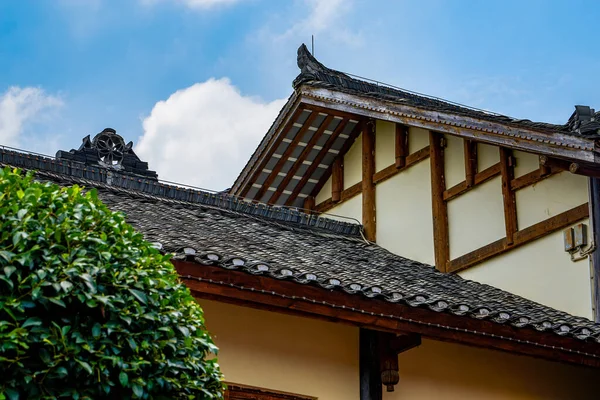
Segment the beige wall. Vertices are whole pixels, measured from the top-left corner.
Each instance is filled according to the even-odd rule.
[[[581,400],[598,399],[598,371],[591,369],[567,365],[499,352],[446,343],[424,340],[421,346],[399,355],[400,381],[393,393],[384,392],[383,400],[423,399],[430,400],[493,400],[558,399]]]
[[[358,328],[209,301],[199,300],[205,312],[208,327],[220,349],[219,363],[227,381],[236,383],[316,397],[320,400],[359,400]],[[500,400],[509,399],[596,399],[598,371],[498,352],[423,339],[422,346],[399,355],[400,381],[394,393],[384,393],[384,400],[435,399],[477,400],[482,399]]]
[[[324,400],[359,400],[358,359],[358,329],[349,326],[296,317],[209,301],[199,300],[205,312],[207,326],[220,350],[218,357],[219,363],[227,381],[229,382],[317,397]]]
[[[562,232],[557,232],[459,273],[465,278],[492,285],[555,308],[588,318],[592,317],[589,261],[572,262],[568,253],[564,252]],[[430,160],[426,160],[376,185],[377,235],[378,244],[399,255],[430,264],[434,263],[430,173]],[[450,258],[454,259],[505,237],[505,230],[501,178],[497,177],[449,201],[448,206]],[[588,199],[587,178],[563,172],[516,192],[518,227],[523,229],[585,203]],[[446,187],[449,188],[465,180],[463,139],[446,135],[445,162]],[[379,171],[394,163],[395,125],[389,122],[376,121],[376,170]],[[361,180],[361,142],[359,137],[346,156],[344,164],[345,189]],[[519,177],[539,168],[538,155],[515,151],[515,176]],[[478,170],[481,171],[499,162],[499,147],[478,143]],[[361,220],[361,197],[357,196],[347,202],[341,203],[328,212]],[[410,127],[409,132],[409,152],[413,153],[428,145],[428,131]],[[331,186],[329,181],[316,198],[318,203],[331,197]]]

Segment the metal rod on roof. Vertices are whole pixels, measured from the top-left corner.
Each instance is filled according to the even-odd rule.
[[[314,58],[314,35],[311,35],[311,53],[313,56]]]

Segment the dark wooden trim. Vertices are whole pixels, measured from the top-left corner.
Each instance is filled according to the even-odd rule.
[[[514,236],[518,229],[518,225],[515,193],[511,188],[511,183],[514,178],[514,159],[512,155],[512,151],[503,147],[499,147],[500,158],[500,162],[502,182],[502,187],[504,215],[506,235],[506,241],[508,245],[512,245],[514,241]]]
[[[405,352],[413,348],[417,347],[421,345],[421,335],[416,334],[401,334],[396,336],[391,342],[390,347],[398,354]]]
[[[569,167],[569,171],[574,174],[580,175],[584,175],[590,177],[596,178],[600,178],[600,171],[597,167],[593,167],[581,164],[582,163],[571,163]]]
[[[281,134],[273,139],[273,143],[267,147],[269,148],[267,155],[266,153],[262,158],[262,162],[258,163],[258,167],[252,175],[252,178],[248,182],[245,187],[241,188],[240,196],[245,197],[252,186],[252,183],[256,182],[259,176],[262,172],[271,157],[283,140],[283,139],[291,129],[293,125],[298,119],[304,110],[300,105],[286,124]]]
[[[376,240],[376,221],[375,186],[373,178],[375,171],[375,121],[366,122],[362,131],[362,223],[366,239],[375,242]]]
[[[448,272],[457,272],[468,268],[518,247],[543,237],[556,231],[567,227],[589,216],[589,212],[588,203],[586,203],[538,223],[516,232],[514,236],[514,241],[512,245],[508,244],[506,238],[500,239],[492,243],[450,261],[449,265]]]
[[[418,163],[428,158],[430,153],[429,146],[427,146],[409,155],[405,159],[405,163],[403,167],[399,168],[398,169],[397,164],[393,164],[379,171],[374,174],[374,183],[378,184],[396,175]]]
[[[538,156],[539,160],[539,175],[540,177],[544,177],[550,174],[551,172],[551,168],[548,166],[542,164],[541,161],[541,156]]]
[[[226,382],[227,388],[224,400],[317,400],[317,398],[284,392],[250,386]]]
[[[475,177],[477,173],[478,169],[477,146],[477,142],[470,140],[466,139],[462,142],[464,142],[464,153],[466,185],[468,188],[472,187],[475,183]]]
[[[350,149],[362,131],[363,121],[357,123],[350,134],[348,139],[344,143],[341,148],[338,154],[338,157],[344,157]],[[310,195],[317,196],[331,175],[331,171],[334,164],[330,165],[322,176],[319,182],[316,184]]]
[[[395,166],[398,170],[406,166],[406,158],[409,153],[409,142],[408,129],[406,126],[399,124],[395,124]]]
[[[342,203],[362,193],[362,182],[359,182],[346,189],[341,192],[340,203]],[[316,213],[322,213],[326,212],[337,205],[338,203],[333,202],[332,197],[315,206]]]
[[[380,370],[379,338],[380,336],[378,331],[361,328],[359,331],[359,354],[360,400],[382,400],[382,388]]]
[[[337,156],[333,162],[331,178],[332,178],[332,195],[331,197],[333,202],[336,203],[341,200],[341,193],[344,188],[344,162],[343,164],[344,156]]]
[[[535,184],[542,181],[563,171],[562,169],[558,169],[554,167],[548,167],[541,164],[539,169],[532,171],[511,181],[511,190],[516,191]]]
[[[476,174],[474,178],[474,186],[469,187],[466,181],[464,181],[454,186],[449,189],[444,191],[444,200],[448,201],[465,193],[466,193],[475,187],[492,179],[501,174],[500,162]]]
[[[267,203],[275,204],[292,179],[296,172],[301,166],[308,156],[316,143],[330,124],[334,117],[333,115],[328,115],[314,133],[309,141],[280,184],[278,190],[275,191]],[[294,140],[290,145],[291,150],[290,155],[293,151],[295,146],[297,146],[306,130],[301,134],[300,130]],[[305,126],[310,122],[307,120]],[[285,160],[283,164],[285,164]]]
[[[333,144],[345,128],[349,121],[348,119],[343,119],[338,125],[334,131],[323,146],[321,150],[317,155],[298,184],[296,186],[289,197],[285,204],[288,205],[292,205],[303,188],[314,173],[318,166],[331,148]],[[310,194],[314,197],[316,195]]]
[[[560,159],[553,158],[545,155],[541,155],[539,158],[540,165],[542,166],[563,170],[568,170],[570,166],[570,162]]]
[[[433,226],[435,263],[436,268],[442,272],[446,272],[447,266],[449,259],[449,234],[447,204],[443,197],[445,189],[444,162],[444,150],[442,146],[443,135],[430,131],[429,136],[429,141],[431,170],[431,174]]]
[[[595,250],[591,255],[593,276],[592,278],[594,318],[595,322],[600,323],[600,247],[598,247],[600,239],[600,178],[589,178],[589,195],[591,212],[590,219],[592,239],[597,246]]]
[[[364,328],[400,334],[415,333],[429,339],[445,341],[543,358],[551,360],[586,365],[600,368],[600,359],[562,350],[561,348],[593,354],[599,354],[600,346],[594,342],[583,341],[549,332],[539,332],[531,328],[516,328],[510,325],[434,311],[421,307],[412,307],[399,303],[392,303],[376,298],[368,298],[355,294],[349,294],[339,290],[326,290],[316,286],[299,284],[294,282],[249,274],[241,271],[234,271],[215,266],[205,266],[194,263],[174,260],[174,264],[180,277],[196,297],[265,310],[347,324]],[[535,342],[556,348],[535,346]],[[339,305],[335,309],[331,304]]]
[[[303,86],[300,91],[303,103],[315,105],[353,114],[358,114],[368,118],[374,118],[435,131],[481,142],[527,152],[569,159],[574,161],[595,162],[592,140],[563,133],[541,131],[482,120],[477,118],[431,110],[427,110],[404,104],[397,103],[393,104],[386,100],[340,92],[332,89]]]
[[[284,152],[279,159],[257,193],[255,198],[259,202],[274,181],[292,153],[300,140],[316,118],[318,113],[313,111],[293,138],[291,143],[289,143]],[[283,139],[284,135],[282,135],[282,141]],[[276,146],[274,151],[276,151]]]

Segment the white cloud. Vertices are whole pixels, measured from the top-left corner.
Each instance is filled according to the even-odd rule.
[[[356,46],[362,44],[363,40],[360,33],[353,32],[347,27],[345,18],[352,8],[352,0],[303,0],[303,2],[308,9],[308,15],[304,18],[294,24],[284,33],[277,38],[284,39],[295,38],[299,36],[306,37],[323,33],[335,40],[347,44]]]
[[[223,6],[233,4],[242,0],[139,0],[144,5],[152,5],[161,2],[170,1],[175,3],[180,4],[192,9],[207,9],[212,8],[218,6]]]
[[[19,146],[22,141],[22,137],[26,129],[29,125],[43,121],[49,116],[50,112],[63,105],[63,101],[58,97],[47,94],[41,88],[31,87],[19,88],[21,87],[10,87],[7,91],[0,96],[0,144],[11,146]]]
[[[144,135],[139,138],[135,151],[141,159],[149,162],[149,167],[159,173],[159,178],[216,190],[223,190],[230,187],[285,103],[285,99],[264,102],[259,99],[245,96],[225,77],[195,84],[172,94],[167,100],[156,103],[149,116],[143,120]]]

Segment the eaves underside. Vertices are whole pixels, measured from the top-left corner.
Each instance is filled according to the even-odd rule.
[[[466,138],[480,142],[576,162],[594,168],[598,168],[593,140],[555,132],[527,129],[467,117],[420,109],[395,102],[375,99],[307,85],[298,88],[260,145],[231,190],[232,194],[257,202],[303,208],[307,198],[315,196],[329,176],[333,162],[338,155],[345,152],[360,133],[362,122],[372,118],[393,122]]]

